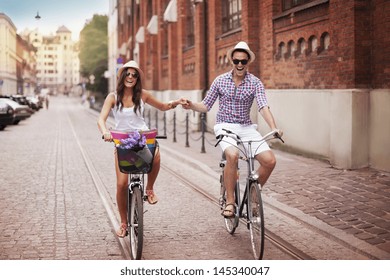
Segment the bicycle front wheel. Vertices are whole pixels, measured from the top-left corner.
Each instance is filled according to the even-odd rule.
[[[139,187],[133,187],[132,192],[129,197],[128,218],[129,224],[129,228],[130,248],[131,258],[137,260],[141,259],[143,247],[143,204],[142,193]]]
[[[258,185],[256,182],[252,182],[250,186],[248,200],[248,209],[249,227],[251,239],[251,243],[254,257],[257,261],[263,258],[264,248],[264,221],[263,206],[262,202],[261,193]]]

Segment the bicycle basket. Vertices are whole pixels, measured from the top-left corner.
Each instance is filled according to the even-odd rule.
[[[155,146],[156,142],[155,138],[157,134],[157,130],[149,130],[151,131],[129,132],[119,132],[111,131],[116,147],[119,168],[122,173],[148,173],[151,171],[153,163]],[[136,140],[139,140],[141,144],[139,146],[138,143],[134,146],[133,136],[134,138],[136,134]],[[141,135],[143,139],[138,139],[139,135]],[[133,144],[129,144],[130,141]]]

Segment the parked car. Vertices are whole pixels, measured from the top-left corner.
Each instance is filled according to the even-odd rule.
[[[32,96],[26,96],[26,98],[29,103],[31,108],[37,111],[41,109],[42,107],[43,109],[43,104],[39,99],[39,98]]]
[[[0,130],[2,130],[8,125],[9,125],[13,124],[14,120],[14,111],[11,106],[4,101],[2,100],[0,100]]]
[[[6,102],[7,104],[11,106],[14,111],[14,119],[13,124],[18,124],[20,121],[30,117],[31,116],[30,109],[27,105],[21,105],[18,103],[10,99],[6,98],[0,98],[0,100],[2,100]]]
[[[16,95],[11,95],[10,98],[21,105],[27,105],[31,114],[35,113],[36,110],[34,109],[32,105],[24,95],[19,95],[20,94]]]

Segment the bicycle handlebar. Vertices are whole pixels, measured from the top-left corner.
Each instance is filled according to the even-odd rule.
[[[167,139],[167,136],[165,135],[158,135],[154,138],[159,139]],[[101,139],[104,139],[104,135],[103,136],[102,134]]]
[[[222,138],[226,136],[229,137],[233,137],[237,139],[238,140],[237,142],[243,143],[243,142],[239,136],[233,132],[229,130],[225,129],[221,129],[223,130],[227,133],[221,134],[220,133],[217,137],[216,135],[216,139],[218,139],[217,144],[216,142],[215,147],[224,139]],[[272,136],[272,138],[274,138],[278,139],[284,143],[284,141],[280,135],[279,134],[277,130],[274,130],[268,133],[259,140],[255,140],[252,142],[258,142],[270,140],[270,136]]]

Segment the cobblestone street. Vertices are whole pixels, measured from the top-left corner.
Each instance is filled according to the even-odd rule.
[[[102,142],[96,124],[97,113],[81,105],[78,99],[62,97],[54,97],[49,110],[41,110],[25,121],[16,126],[10,126],[0,133],[1,156],[0,161],[0,212],[0,259],[7,260],[31,259],[118,260],[127,258],[114,232],[117,227],[117,212],[115,198],[114,154],[112,144]],[[331,168],[327,163],[276,151],[278,164],[264,191],[266,227],[301,250],[319,259],[390,259],[390,176],[386,173],[368,169],[349,171]],[[176,143],[172,142],[172,136],[169,132],[168,139],[160,141],[162,160],[162,167],[156,186],[160,201],[156,206],[145,205],[145,244],[143,259],[252,259],[249,237],[246,227],[240,227],[234,236],[227,234],[217,207],[179,181],[173,181],[168,169],[184,174],[192,182],[218,198],[218,161],[220,150],[207,142],[206,153],[201,153],[201,141],[192,141],[199,138],[199,133],[192,133],[190,147],[185,147],[185,135],[180,134]],[[265,259],[286,259],[270,243],[266,243]],[[102,197],[102,191],[106,196],[106,203]],[[208,134],[208,139],[213,139],[214,135]],[[107,212],[114,213],[112,218]]]

